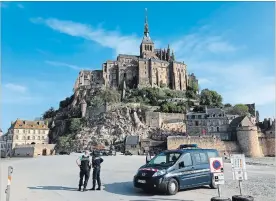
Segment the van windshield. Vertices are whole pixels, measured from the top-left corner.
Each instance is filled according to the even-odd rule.
[[[178,159],[181,155],[181,153],[177,152],[163,152],[161,153],[156,156],[150,161],[149,162],[148,164],[153,165],[165,165],[165,166],[169,165],[173,165]]]

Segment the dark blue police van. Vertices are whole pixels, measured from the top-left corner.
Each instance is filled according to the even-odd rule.
[[[142,189],[147,192],[157,191],[172,195],[176,194],[179,190],[207,185],[208,185],[212,188],[218,188],[214,183],[213,175],[210,171],[209,164],[209,158],[219,156],[218,151],[214,149],[201,149],[197,147],[194,143],[193,145],[182,145],[176,150],[168,150],[163,152],[159,154],[153,158],[146,164],[140,167],[133,179],[134,187]]]

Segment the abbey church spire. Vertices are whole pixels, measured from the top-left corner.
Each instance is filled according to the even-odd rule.
[[[144,34],[141,45],[140,46],[140,56],[143,58],[149,57],[149,56],[154,54],[154,44],[151,39],[149,35],[149,29],[148,20],[147,9],[145,9],[145,15],[144,30]]]
[[[147,7],[145,10],[145,18],[144,31],[144,36],[149,37],[149,28],[148,24],[147,11]]]

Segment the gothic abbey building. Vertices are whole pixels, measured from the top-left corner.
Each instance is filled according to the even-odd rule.
[[[197,82],[196,78],[193,74],[188,76],[185,62],[179,62],[175,60],[175,57],[173,52],[168,45],[167,49],[155,49],[154,43],[150,37],[147,17],[146,15],[144,27],[144,35],[140,47],[140,55],[132,55],[120,54],[117,56],[117,60],[113,61],[109,60],[102,64],[102,70],[89,71],[85,70],[80,72],[75,84],[74,91],[76,91],[81,86],[91,86],[92,88],[104,86],[105,88],[121,89],[124,85],[129,88],[156,87],[167,87],[171,89],[185,91],[191,79]]]

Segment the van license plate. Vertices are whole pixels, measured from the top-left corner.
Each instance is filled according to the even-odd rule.
[[[138,183],[146,183],[146,181],[144,180],[138,180]]]

